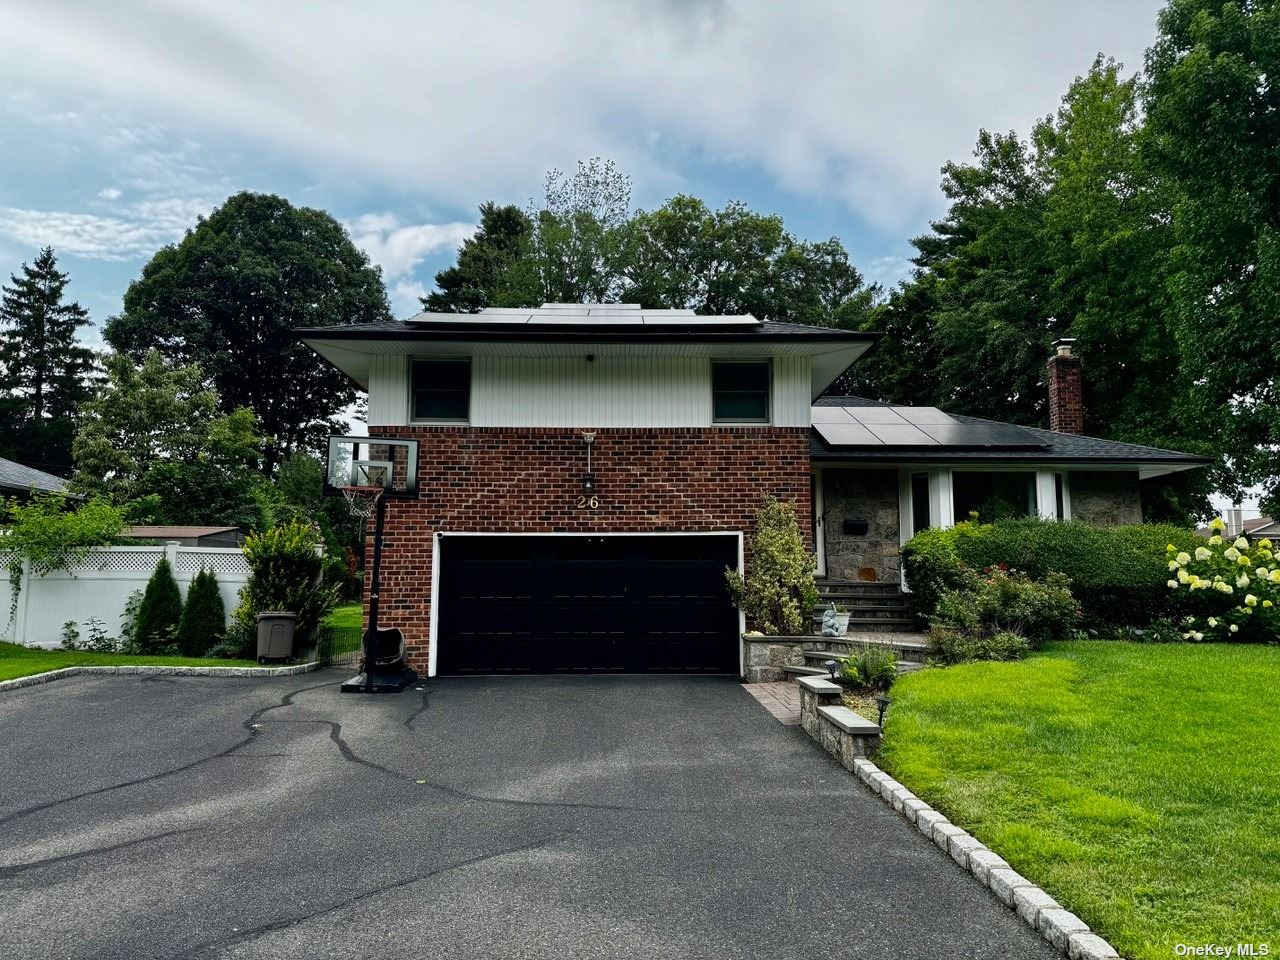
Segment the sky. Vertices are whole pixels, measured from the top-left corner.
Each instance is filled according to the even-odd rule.
[[[482,200],[529,204],[550,168],[572,171],[581,159],[608,157],[632,177],[634,205],[650,209],[677,192],[693,193],[717,207],[732,199],[782,217],[793,234],[808,239],[841,238],[866,278],[891,285],[905,275],[913,237],[946,208],[938,184],[942,163],[969,157],[979,128],[1025,131],[1054,108],[1069,83],[1102,51],[1136,70],[1155,31],[1156,0],[969,0],[893,0],[540,2],[245,2],[0,0],[0,277],[50,243],[73,278],[70,289],[99,325],[118,310],[124,290],[150,256],[236,190],[268,191],[332,213],[382,268],[396,316],[409,316],[472,227]]]

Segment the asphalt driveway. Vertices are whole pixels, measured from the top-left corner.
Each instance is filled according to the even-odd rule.
[[[0,948],[5,957],[466,958],[1046,958],[1058,956],[985,891],[794,728],[778,723],[734,681],[710,678],[479,678],[434,680],[396,697],[339,695],[337,673],[319,673],[278,680],[85,676],[0,695]]]

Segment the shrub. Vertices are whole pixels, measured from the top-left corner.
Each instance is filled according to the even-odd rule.
[[[991,633],[968,631],[949,624],[936,623],[931,626],[928,634],[931,655],[944,662],[953,664],[981,660],[1008,661],[1021,659],[1030,651],[1031,645],[1027,638],[1008,630]]]
[[[182,597],[167,557],[162,556],[146,586],[139,608],[133,637],[141,653],[161,653],[172,644],[183,610]]]
[[[247,537],[243,552],[250,569],[250,578],[240,595],[240,602],[234,613],[232,628],[227,631],[226,639],[238,657],[250,652],[256,635],[256,618],[260,612],[272,610],[296,612],[295,651],[309,643],[324,617],[337,603],[337,588],[322,581],[324,558],[318,549],[321,543],[318,532],[312,525],[299,521],[293,521]]]
[[[65,622],[60,632],[60,649],[67,651],[75,651],[79,649],[80,634],[77,622],[73,620],[70,620]]]
[[[179,652],[185,656],[198,657],[204,656],[210,648],[220,642],[225,632],[226,620],[225,607],[220,594],[216,576],[212,571],[202,567],[191,583],[177,631],[177,641]]]
[[[726,570],[726,578],[735,603],[741,607],[752,622],[766,635],[808,633],[808,621],[817,598],[815,582],[816,558],[806,550],[793,503],[769,497],[756,516],[756,530],[751,541],[751,562],[747,577],[734,570]]]
[[[1280,639],[1280,564],[1270,540],[1264,538],[1252,544],[1244,535],[1229,543],[1224,541],[1222,520],[1214,519],[1211,537],[1191,551],[1179,550],[1175,543],[1166,544],[1167,589],[1170,594],[1184,599],[1184,605],[1198,614],[1186,616],[1184,638],[1194,640],[1249,640],[1275,643]]]
[[[1043,581],[1036,581],[1019,572],[996,567],[985,570],[979,577],[968,572],[961,587],[944,592],[938,602],[933,620],[966,631],[988,634],[1009,631],[1026,638],[1034,645],[1046,640],[1065,637],[1076,628],[1077,607],[1065,576],[1058,573],[1047,573]]]
[[[866,689],[887,690],[896,679],[897,673],[896,667],[897,659],[893,651],[886,647],[870,644],[865,644],[849,654],[839,679],[848,685]]]
[[[2,556],[8,572],[10,587],[9,623],[13,622],[21,589],[24,562],[29,565],[32,575],[39,576],[61,570],[69,570],[84,562],[92,547],[111,545],[124,527],[124,516],[121,510],[100,499],[93,498],[77,504],[63,495],[39,495],[26,503],[0,500],[0,525],[4,532]]]
[[[1173,543],[1181,550],[1191,550],[1205,542],[1190,531],[1167,525],[1102,527],[1076,521],[1017,519],[987,524],[961,523],[948,530],[927,530],[913,538],[903,547],[902,562],[916,613],[923,618],[931,617],[943,592],[963,586],[966,572],[1002,565],[1019,570],[1038,581],[1053,571],[1068,576],[1080,604],[1084,626],[1100,630],[1116,625],[1145,625],[1154,616],[1178,616],[1185,612],[1165,585],[1169,575],[1162,556],[1166,544]]]
[[[139,646],[137,638],[137,629],[140,609],[144,594],[144,590],[135,590],[128,597],[121,617],[120,634],[120,644],[121,652],[130,653],[139,653]]]

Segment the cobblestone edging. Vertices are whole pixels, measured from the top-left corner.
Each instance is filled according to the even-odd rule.
[[[280,667],[208,667],[184,666],[73,666],[0,682],[0,692],[44,684],[82,674],[105,674],[159,676],[214,677],[270,677],[300,675],[320,669],[320,663],[314,662]]]
[[[1006,861],[965,831],[951,823],[869,760],[861,758],[853,760],[854,772],[870,789],[986,887],[1003,903],[1016,911],[1019,917],[1072,960],[1113,960],[1120,955],[1106,940],[1091,931],[1083,921],[1057,903],[1053,898],[1012,869]]]
[[[1120,956],[1106,940],[1091,932],[1086,924],[1017,872],[1003,859],[961,828],[957,827],[866,758],[880,746],[881,727],[842,706],[842,687],[821,677],[802,677],[797,680],[801,702],[801,724],[805,732],[889,805],[1021,917],[1030,926],[1072,960],[1111,960]]]

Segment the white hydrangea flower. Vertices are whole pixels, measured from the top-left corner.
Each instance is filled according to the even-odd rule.
[[[1177,571],[1177,578],[1180,583],[1187,583],[1189,580],[1191,575],[1184,569],[1179,568]],[[1276,581],[1280,583],[1280,580]]]
[[[1216,546],[1220,545],[1223,541],[1222,537],[1216,534],[1208,539],[1208,543],[1212,546]]]
[[[1209,559],[1211,552],[1207,547],[1196,547],[1195,554],[1196,559],[1203,561]]]
[[[1249,607],[1253,607],[1257,605],[1259,601],[1258,597],[1252,593],[1245,596],[1245,604]]]
[[[1250,578],[1245,574],[1242,573],[1237,579],[1235,583],[1236,587],[1240,588],[1244,588],[1248,586],[1250,582]]]
[[[1239,551],[1234,547],[1229,547],[1224,551],[1223,555],[1227,560],[1235,561],[1240,555]]]
[[[1214,628],[1218,626],[1218,621],[1216,617],[1210,617],[1207,619],[1207,623],[1210,628]]]
[[[1232,624],[1229,626],[1229,630],[1232,634],[1238,632],[1239,628],[1237,624]]]
[[[1176,589],[1179,585],[1177,579],[1169,579],[1167,582],[1167,586],[1172,589]]]
[[[1191,555],[1184,551],[1178,553],[1175,559],[1179,565],[1185,565],[1191,561]]]
[[[1268,575],[1268,571],[1266,567],[1259,566],[1254,571],[1255,575],[1260,579],[1266,579]]]
[[[1168,561],[1168,569],[1171,571],[1177,570],[1181,567],[1175,559]]]
[[[1240,550],[1247,550],[1249,546],[1249,542],[1245,537],[1241,536],[1234,541],[1234,547]]]

